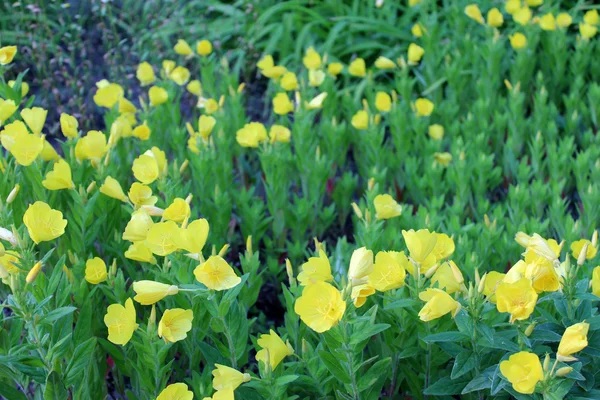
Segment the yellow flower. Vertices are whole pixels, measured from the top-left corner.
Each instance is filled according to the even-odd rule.
[[[527,268],[527,264],[524,260],[519,260],[516,264],[511,267],[504,277],[503,282],[508,283],[514,283],[524,277]]]
[[[297,278],[301,286],[305,286],[322,281],[332,281],[333,277],[331,273],[331,267],[327,256],[323,250],[319,250],[319,257],[311,257],[300,267],[301,271],[298,275]]]
[[[538,295],[534,289],[530,280],[526,278],[522,278],[513,283],[508,283],[504,282],[500,284],[496,290],[496,294],[497,308],[499,312],[507,312],[511,314],[510,321],[512,323],[516,320],[524,320],[529,318],[535,307],[538,297]]]
[[[473,4],[466,6],[464,11],[467,16],[481,24],[485,24],[484,19],[481,12],[479,8],[476,4]]]
[[[168,92],[163,88],[156,86],[152,86],[149,90],[149,94],[150,104],[153,106],[157,106],[164,103],[168,100]]]
[[[543,4],[544,0],[526,0],[528,6],[530,6],[535,7]]]
[[[257,63],[257,67],[261,70],[271,68],[275,66],[273,57],[270,55],[265,55],[261,60]]]
[[[376,218],[379,220],[384,219],[388,219],[396,217],[402,215],[402,206],[397,203],[391,195],[387,194],[377,195],[374,199],[374,205],[376,212]]]
[[[280,115],[284,115],[293,112],[294,108],[293,104],[286,93],[278,93],[272,101],[273,105],[273,110],[276,114]]]
[[[271,79],[278,80],[281,76],[287,72],[286,68],[282,66],[271,66],[273,67],[266,68],[261,70],[261,73],[266,77]]]
[[[390,95],[384,92],[378,92],[376,95],[375,104],[377,109],[381,112],[388,112],[391,110],[392,104],[392,100]]]
[[[447,293],[442,290],[433,288],[429,288],[419,294],[419,298],[426,303],[418,314],[421,320],[426,322],[437,319],[451,312],[453,317],[459,312],[461,307],[459,303],[455,300]]]
[[[136,78],[140,81],[141,86],[147,86],[153,83],[156,79],[156,78],[152,65],[147,62],[143,62],[139,64],[136,72]]]
[[[30,87],[28,83],[23,81],[21,83],[21,97],[25,97],[29,92]],[[9,82],[8,80],[8,85],[12,88],[14,88],[16,81],[12,80],[10,80]]]
[[[171,60],[163,60],[162,63],[162,71],[165,76],[168,76],[171,72],[176,66],[176,65],[175,61]]]
[[[362,284],[352,287],[351,298],[355,307],[358,308],[362,307],[365,303],[367,298],[375,293],[377,291],[372,286],[367,283],[366,284]]]
[[[140,242],[146,240],[148,233],[150,229],[154,224],[153,220],[146,210],[142,209],[137,210],[133,212],[130,220],[128,223],[122,236],[123,239],[132,242]]]
[[[118,181],[111,177],[107,176],[103,184],[100,188],[100,192],[112,198],[119,200],[123,202],[127,202],[127,197]]]
[[[0,65],[6,65],[12,62],[12,61],[18,50],[17,51],[17,46],[6,46],[1,48],[0,49]]]
[[[392,69],[396,67],[396,65],[391,59],[381,56],[376,59],[375,64],[374,64],[376,68],[381,69]]]
[[[73,116],[63,113],[62,113],[60,117],[60,122],[61,130],[64,136],[68,138],[76,138],[78,135],[78,121]]]
[[[8,100],[0,99],[0,126],[16,111],[18,107],[17,106],[13,100]]]
[[[138,327],[136,320],[136,312],[132,300],[128,298],[123,306],[120,304],[113,304],[108,306],[106,315],[104,317],[104,322],[108,329],[108,340],[113,343],[123,345],[127,344],[131,338],[134,332]]]
[[[582,322],[570,326],[566,329],[561,339],[557,352],[557,357],[559,361],[573,361],[578,360],[571,355],[584,349],[588,344],[587,336],[589,328],[589,323]]]
[[[581,239],[572,243],[570,247],[573,257],[577,260],[586,243],[588,245],[586,255],[586,259],[591,259],[595,257],[597,253],[597,248],[593,246],[591,242],[585,239]]]
[[[363,110],[359,110],[352,118],[351,123],[353,127],[359,130],[364,130],[368,128],[369,120],[369,116],[367,111]]]
[[[444,136],[444,127],[438,124],[433,124],[435,125],[430,125],[428,129],[428,133],[431,138],[435,140],[442,140]]]
[[[333,62],[335,63],[330,63],[328,66],[328,73],[334,77],[340,74],[342,71],[344,67],[343,64],[342,64],[338,62]]]
[[[418,117],[430,116],[434,109],[434,104],[430,100],[423,98],[418,98],[414,104],[415,112]]]
[[[350,263],[348,273],[348,278],[350,282],[353,282],[353,284],[359,283],[363,283],[363,278],[367,278],[369,274],[373,271],[373,252],[365,247],[361,247],[361,248],[354,250],[350,260]]]
[[[280,81],[280,85],[284,90],[289,91],[298,89],[298,83],[296,75],[292,72],[286,72],[282,77]]]
[[[154,182],[159,176],[159,171],[158,164],[155,158],[147,154],[143,154],[134,160],[132,168],[133,173],[135,178],[144,184],[148,185]]]
[[[158,326],[158,336],[164,339],[166,343],[183,340],[187,337],[187,333],[192,329],[193,311],[177,308],[175,309],[169,309],[164,312]]]
[[[124,94],[124,90],[120,85],[113,83],[107,83],[109,84],[98,88],[96,93],[93,98],[94,102],[100,107],[111,108],[122,98]]]
[[[553,292],[559,290],[561,286],[559,276],[550,261],[543,259],[539,259],[527,265],[524,276],[532,281],[532,284],[537,293],[548,292]]]
[[[324,72],[320,70],[309,70],[309,85],[312,87],[317,87],[321,85],[324,81],[326,76]]]
[[[39,157],[43,150],[45,141],[44,137],[28,133],[26,126],[20,121],[16,121],[5,126],[0,135],[0,139],[3,147],[11,153],[19,165],[26,166],[30,165]]]
[[[4,255],[0,257],[0,267],[4,268],[9,274],[16,274],[24,271],[19,268],[20,260],[20,255],[16,251],[6,250]]]
[[[124,254],[126,258],[137,261],[142,262],[147,262],[152,264],[156,264],[156,260],[153,256],[152,253],[145,244],[144,242],[137,242],[130,245],[128,249]]]
[[[452,161],[452,157],[451,153],[447,152],[436,152],[435,154],[434,152],[434,157],[435,161],[444,167],[447,167]]]
[[[352,76],[363,77],[366,75],[366,65],[364,59],[360,58],[357,58],[351,62],[348,68],[348,71]]]
[[[212,397],[204,397],[203,400],[234,400],[234,393],[233,389],[223,389],[225,390],[216,391],[213,395]]]
[[[592,293],[597,296],[600,297],[600,266],[598,266],[594,268],[592,275]]]
[[[287,127],[280,125],[272,125],[269,132],[270,142],[272,143],[277,142],[286,143],[290,142],[291,135],[291,131]]]
[[[483,294],[488,297],[489,301],[493,304],[496,304],[496,292],[497,288],[502,282],[506,274],[495,271],[491,271],[486,274],[484,283]]]
[[[153,281],[145,280],[133,282],[132,288],[136,294],[134,300],[143,305],[151,305],[161,300],[167,296],[178,294],[178,287],[174,285],[165,284]]]
[[[461,290],[464,279],[461,282],[454,273],[450,263],[454,264],[453,261],[443,263],[437,268],[434,274],[431,279],[431,285],[433,286],[437,284],[437,288],[444,289],[448,294],[452,294]],[[458,271],[460,278],[462,278],[462,275],[456,266],[455,270]]]
[[[556,20],[557,25],[561,28],[565,28],[569,27],[572,23],[572,17],[567,13],[561,13],[557,15]]]
[[[211,99],[207,99],[204,103],[204,108],[206,113],[208,114],[212,114],[218,111],[219,109],[219,104],[215,99],[209,98]]]
[[[21,116],[33,134],[40,135],[44,126],[47,114],[47,110],[45,110],[39,107],[32,108],[28,108],[24,109],[20,112]]]
[[[500,363],[500,371],[507,379],[511,383],[514,390],[522,394],[533,394],[537,383],[542,380],[544,375],[541,363],[537,355],[526,351],[521,352],[511,355],[508,360],[505,360]]]
[[[493,8],[488,11],[487,16],[487,24],[492,27],[497,27],[495,28],[502,26],[504,21],[502,13],[496,8]]]
[[[152,196],[152,189],[149,187],[138,182],[132,183],[132,185],[128,193],[129,198],[136,208],[146,205],[152,206],[156,204],[157,200],[157,196]]]
[[[436,245],[437,239],[437,234],[426,229],[422,229],[415,232],[412,228],[410,231],[402,230],[402,233],[411,257],[415,262],[428,264],[428,258],[435,258],[433,251]]]
[[[524,49],[527,45],[527,38],[522,33],[518,32],[513,35],[510,35],[509,37],[511,45],[515,50]]]
[[[600,17],[598,11],[595,9],[586,12],[584,16],[584,20],[585,24],[592,25],[598,25],[600,22]]]
[[[252,122],[247,124],[241,129],[237,131],[236,135],[236,139],[239,144],[244,147],[257,147],[262,142],[267,140],[267,132],[263,124],[258,122]]]
[[[193,51],[189,45],[186,41],[182,39],[178,39],[178,40],[175,46],[174,45],[174,50],[177,54],[185,56],[189,56],[193,55]]]
[[[412,35],[416,37],[422,37],[426,31],[425,27],[421,24],[419,23],[412,25],[411,31]]]
[[[46,189],[51,190],[69,189],[74,188],[74,184],[72,178],[71,169],[68,163],[62,159],[61,159],[53,165],[53,170],[47,173],[44,181],[42,181],[42,184]]]
[[[346,304],[343,299],[341,294],[335,287],[328,283],[320,281],[310,285],[306,286],[303,291],[301,296],[296,300],[294,308],[295,312],[299,315],[302,321],[313,330],[320,333],[327,331],[337,324],[341,319],[346,309]]]
[[[584,40],[588,40],[595,36],[597,32],[598,28],[595,26],[587,24],[584,24],[580,23],[579,26],[580,33],[582,37]]]
[[[181,223],[190,216],[191,212],[189,204],[184,199],[180,198],[176,198],[165,210],[163,214],[163,219],[167,221],[173,221],[177,223]]]
[[[190,71],[186,68],[182,66],[177,66],[169,75],[169,79],[170,79],[176,83],[177,85],[182,86],[186,84],[189,81],[190,77]]]
[[[107,153],[109,148],[107,144],[106,136],[102,132],[96,131],[89,131],[85,137],[80,138],[77,142],[75,149],[75,155],[78,160],[83,160],[88,159],[97,162]]]
[[[276,368],[286,356],[294,354],[294,350],[289,341],[284,342],[275,331],[270,330],[269,334],[263,334],[257,339],[257,344],[261,349],[256,354],[256,360],[260,362],[260,361],[269,366],[271,370],[275,370]]]
[[[148,230],[145,244],[150,250],[154,254],[161,256],[165,256],[177,251],[180,247],[182,240],[182,230],[174,221],[167,221],[165,222],[160,222],[155,224]]]
[[[186,89],[192,94],[198,96],[202,95],[202,85],[200,81],[198,80],[192,80],[187,84]]]
[[[155,400],[192,400],[194,396],[192,391],[188,391],[188,386],[184,383],[175,383],[167,386],[159,395]]]
[[[525,261],[529,263],[533,261],[536,255],[544,258],[552,262],[556,261],[558,256],[560,253],[560,247],[554,239],[547,240],[543,238],[538,234],[534,233],[530,238],[528,242],[528,247],[526,251],[525,257]]]
[[[107,280],[107,268],[105,262],[100,258],[96,257],[86,261],[85,278],[86,281],[92,284],[98,284]]]
[[[213,47],[210,41],[206,40],[202,40],[197,43],[196,48],[197,53],[202,56],[207,56],[211,54],[213,49]]]
[[[201,253],[202,249],[206,242],[209,232],[209,225],[207,219],[199,219],[189,223],[185,230],[182,230],[181,234],[182,236],[182,242],[181,247],[189,252],[193,254]]]
[[[539,24],[542,30],[548,31],[552,31],[556,30],[556,22],[554,16],[550,13],[543,15],[539,20]]]
[[[310,70],[313,69],[319,69],[321,65],[321,57],[318,52],[317,53],[313,47],[309,47],[306,51],[305,55],[303,58],[303,63],[306,68]]]
[[[146,121],[144,121],[144,123],[135,127],[132,132],[132,136],[133,136],[141,140],[147,140],[150,138],[151,132],[150,128],[148,126]]]
[[[327,92],[323,92],[316,96],[307,103],[305,103],[306,107],[310,110],[323,108],[322,107],[323,103],[326,98],[327,98],[328,94]]]
[[[23,221],[27,228],[31,238],[37,245],[41,242],[53,240],[64,234],[67,223],[67,220],[63,218],[62,212],[52,209],[48,204],[38,201],[29,206],[23,217]]]
[[[197,280],[211,290],[223,291],[235,287],[241,282],[241,278],[237,276],[233,268],[220,256],[217,255],[209,257],[203,264],[197,266],[193,272]]]
[[[524,7],[519,9],[514,13],[513,14],[513,18],[518,24],[522,25],[526,25],[531,19],[532,14],[530,9],[528,7]]]
[[[219,364],[215,364],[216,369],[212,371],[213,379],[213,388],[218,391],[232,389],[230,390],[235,390],[237,388],[243,383],[249,382],[251,378],[249,374],[240,372],[230,367]]]
[[[419,63],[425,52],[425,50],[420,46],[414,43],[411,43],[408,48],[408,54],[407,52],[408,61],[410,65],[415,65]]]
[[[386,251],[381,251],[376,254],[372,272],[369,274],[368,279],[370,285],[379,292],[384,292],[402,287],[405,283],[406,271],[405,266],[409,264],[410,262],[405,255],[404,252]]]

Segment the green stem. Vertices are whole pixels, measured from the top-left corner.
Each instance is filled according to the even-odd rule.
[[[348,328],[347,323],[344,323],[344,329],[343,331],[344,335],[344,339],[343,348],[346,355],[351,382],[352,392],[352,399],[359,400],[359,392],[356,380],[356,376],[354,368],[353,359],[351,352],[352,350],[348,343],[349,342],[348,337]]]

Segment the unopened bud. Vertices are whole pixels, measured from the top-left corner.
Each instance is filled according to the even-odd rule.
[[[14,188],[11,191],[8,196],[6,200],[6,204],[11,204],[15,199],[20,190],[20,186],[19,184],[15,184]]]
[[[74,281],[74,276],[72,270],[70,269],[65,265],[63,265],[63,271],[65,274],[69,283],[73,283]]]
[[[427,278],[431,278],[432,275],[436,272],[440,265],[439,263],[436,263],[425,272],[424,275]]]
[[[448,262],[451,268],[452,274],[453,272],[454,277],[459,284],[465,283],[464,282],[464,278],[462,273],[458,267],[453,261],[450,261]]]
[[[151,332],[154,328],[156,324],[156,308],[155,304],[152,304],[151,313],[149,317],[147,329],[148,332]]]
[[[369,191],[373,190],[375,182],[375,181],[374,177],[371,177],[368,182],[368,189]]]
[[[555,377],[563,377],[569,374],[573,371],[573,368],[568,366],[560,368],[556,371]]]
[[[286,267],[286,271],[291,288],[296,286],[296,279],[295,279],[293,270],[292,265],[289,259],[286,258],[285,263]]]
[[[325,251],[325,249],[323,243],[321,242],[315,237],[313,240],[314,240],[315,250],[316,252]]]
[[[230,246],[229,244],[225,244],[221,249],[218,254],[220,257],[224,257],[228,250]]]
[[[247,252],[251,257],[253,254],[252,237],[252,235],[250,235],[247,237],[246,244],[246,248]]]
[[[224,104],[225,100],[225,96],[223,95],[222,94],[219,100],[219,104],[218,102],[220,108],[222,108]]]
[[[483,293],[485,289],[485,284],[487,277],[487,272],[482,278],[479,283],[478,286],[478,293]]]
[[[591,243],[593,247],[597,247],[598,238],[598,234],[597,230],[595,230],[592,236]]]
[[[31,284],[36,278],[41,270],[42,266],[42,262],[37,262],[34,266],[29,272],[26,277],[26,283]]]
[[[362,211],[360,209],[358,205],[354,202],[351,205],[354,211],[354,212],[359,219],[362,219],[363,217]]]
[[[308,353],[309,349],[309,347],[307,341],[303,338],[302,337],[301,345],[302,353],[303,355]]]
[[[241,83],[238,87],[237,89],[237,93],[240,94],[244,91],[245,87],[245,83]]]
[[[185,201],[188,205],[191,204],[192,199],[193,201],[193,196],[192,194],[188,194],[188,195],[185,200]]]
[[[4,240],[9,242],[14,246],[18,245],[17,244],[17,239],[13,232],[7,229],[0,227],[0,240]]]
[[[525,336],[530,337],[534,330],[536,325],[536,322],[534,322],[528,326],[524,332]]]
[[[186,170],[189,165],[189,160],[186,159],[182,164],[179,169],[179,173],[182,174],[183,174],[185,170]]]
[[[162,216],[164,212],[164,210],[160,208],[153,206],[145,205],[140,208],[142,208],[151,216]]]
[[[525,248],[527,248],[529,246],[529,242],[531,238],[530,236],[523,232],[519,231],[515,236],[515,241],[520,245]]]
[[[548,354],[546,354],[543,364],[543,369],[544,371],[548,371],[550,367],[550,355]]]
[[[92,181],[88,186],[86,190],[86,193],[89,194],[94,190],[97,184],[96,181]]]
[[[577,259],[577,265],[580,266],[584,264],[586,259],[587,253],[588,248],[590,243],[588,242],[586,242],[583,247]]]

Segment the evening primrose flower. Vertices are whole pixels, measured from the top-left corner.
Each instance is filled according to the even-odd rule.
[[[281,92],[276,95],[272,100],[274,113],[281,115],[285,115],[289,113],[294,111],[294,107],[293,104],[286,93]]]
[[[164,103],[168,100],[168,92],[163,88],[157,86],[153,86],[149,89],[149,93],[148,91],[151,106],[156,106],[160,105]]]
[[[342,64],[338,62],[333,62],[335,63],[330,63],[328,66],[328,72],[330,75],[335,77],[341,73],[344,67],[343,64]]]
[[[167,386],[158,396],[155,400],[193,400],[194,395],[192,391],[188,390],[188,386],[184,383],[175,383]]]
[[[402,215],[402,206],[396,202],[392,196],[388,194],[379,194],[374,199],[374,205],[376,212],[376,218],[379,220],[384,219],[388,219],[396,217]]]
[[[236,286],[241,282],[241,278],[237,276],[232,267],[219,255],[215,255],[210,257],[203,263],[197,266],[193,272],[197,280],[208,288],[212,290],[220,291],[230,289]]]
[[[174,221],[158,222],[151,226],[147,233],[145,244],[150,250],[154,254],[161,256],[166,256],[178,250],[180,247],[182,240],[182,230]]]
[[[312,87],[317,87],[321,85],[324,82],[326,75],[323,71],[319,70],[309,70],[308,77],[309,75],[309,85]]]
[[[287,127],[280,125],[272,125],[269,131],[270,142],[273,143],[275,142],[288,143],[290,142],[291,135],[291,131]]]
[[[366,76],[366,65],[364,59],[360,58],[356,58],[358,59],[353,60],[348,67],[348,71],[350,75],[358,77],[362,77]]]
[[[425,98],[418,98],[414,104],[414,108],[415,114],[419,117],[425,117],[430,116],[434,109],[434,103],[429,100]]]
[[[365,247],[361,247],[361,248],[354,250],[350,260],[350,263],[348,273],[348,280],[354,284],[360,283],[364,283],[364,279],[373,271],[373,252]]]
[[[132,242],[140,242],[146,240],[148,232],[154,223],[151,217],[145,209],[141,208],[133,212],[131,218],[126,227],[123,233],[122,238],[125,240]]]
[[[598,297],[600,297],[600,266],[596,266],[598,267],[595,267],[592,274],[592,278],[591,282],[592,286],[592,293]]]
[[[485,274],[485,280],[483,289],[483,293],[488,299],[492,304],[496,304],[496,297],[495,293],[498,287],[503,281],[505,274],[495,271],[491,271]]]
[[[74,184],[72,180],[71,168],[65,160],[61,159],[53,165],[53,170],[48,172],[45,178],[42,182],[42,184],[46,189],[50,190],[54,190],[69,189],[74,188]]]
[[[272,79],[276,81],[284,74],[288,71],[287,70],[286,68],[282,66],[271,66],[273,67],[266,68],[261,70],[261,73],[266,77]]]
[[[78,140],[75,149],[75,155],[78,160],[89,160],[97,162],[107,153],[109,148],[107,142],[106,137],[101,131],[88,131],[87,135]]]
[[[86,261],[85,276],[86,281],[92,284],[98,284],[107,280],[107,268],[105,263],[100,257],[96,257]]]
[[[531,19],[532,15],[531,10],[527,7],[522,7],[524,8],[520,8],[512,15],[514,20],[514,21],[521,25],[527,25],[527,24]]]
[[[180,198],[176,198],[164,211],[163,215],[163,219],[167,221],[173,221],[177,223],[181,223],[190,216],[191,212],[189,204],[184,199]]]
[[[431,278],[431,286],[437,285],[438,288],[443,289],[449,294],[452,294],[459,291],[463,288],[463,284],[464,280],[460,271],[452,261],[441,264],[437,269]],[[454,271],[458,271],[458,277]],[[453,266],[455,267],[453,272]],[[451,263],[454,264],[452,267]]]
[[[220,106],[218,102],[214,99],[213,98],[209,98],[204,102],[203,107],[204,109],[207,114],[212,114],[218,111]]]
[[[198,80],[192,80],[187,84],[186,89],[187,91],[196,96],[201,96],[202,94],[202,85],[200,81]]]
[[[426,31],[425,27],[422,24],[418,23],[417,23],[412,26],[411,31],[412,35],[416,37],[422,37]]]
[[[156,78],[153,68],[148,62],[143,62],[139,64],[136,72],[136,76],[140,83],[142,87],[150,85],[155,82]]]
[[[205,397],[201,400],[234,400],[234,390],[232,389],[223,389],[225,390],[216,391],[213,395],[212,397]]]
[[[294,350],[289,341],[284,342],[276,332],[271,329],[268,334],[262,334],[257,341],[257,345],[262,349],[257,352],[255,357],[258,362],[262,361],[266,365],[268,365],[271,370],[275,370],[277,367],[285,357],[294,354]]]
[[[279,83],[282,88],[287,91],[297,90],[298,88],[298,83],[297,78],[295,73],[291,72],[287,72],[283,74]]]
[[[453,158],[451,153],[447,152],[435,152],[434,154],[434,158],[435,162],[436,162],[442,166],[445,167],[449,166],[452,161]]]
[[[132,131],[131,135],[141,140],[147,140],[150,138],[151,134],[151,130],[148,126],[146,121],[144,121],[143,124],[136,126]]]
[[[130,245],[128,249],[124,254],[126,258],[137,261],[142,262],[147,262],[152,264],[156,264],[156,260],[153,255],[149,248],[146,246],[144,242],[135,242]]]
[[[18,51],[17,46],[7,46],[0,48],[0,65],[6,65],[12,62],[14,58]]]
[[[134,160],[132,168],[133,174],[136,179],[144,184],[148,185],[154,182],[159,176],[159,169],[158,164],[155,158],[147,154],[143,154]]]
[[[30,88],[28,83],[23,81],[21,81],[21,97],[25,97],[29,92],[29,90]],[[9,80],[8,83],[9,87],[14,88],[16,81],[14,80]]]
[[[313,47],[309,47],[306,51],[305,55],[303,58],[303,63],[306,68],[310,70],[315,70],[320,68],[321,64],[321,57],[318,52],[317,53]]]
[[[461,308],[460,304],[447,293],[440,289],[433,288],[429,288],[419,294],[419,298],[426,303],[423,308],[419,311],[419,316],[421,320],[426,322],[437,319],[451,312],[454,318]]]
[[[567,13],[561,13],[557,15],[556,20],[556,24],[561,28],[565,28],[569,27],[572,23],[572,17]]]
[[[364,130],[368,128],[369,122],[369,116],[367,111],[363,110],[359,110],[352,118],[351,123],[353,127],[359,130]]]
[[[327,98],[328,94],[327,92],[323,92],[316,96],[307,103],[305,103],[307,109],[311,110],[315,109],[319,109],[322,108],[323,103],[326,98]]]
[[[510,356],[508,360],[505,360],[500,363],[500,370],[503,376],[511,383],[514,390],[522,394],[533,394],[537,383],[543,380],[544,374],[541,363],[537,355],[529,352],[521,351]]]
[[[178,40],[175,46],[174,45],[174,50],[177,54],[185,56],[191,56],[193,55],[193,51],[189,45],[186,41],[182,39],[178,39]]]
[[[485,22],[481,12],[479,8],[476,4],[473,4],[466,6],[464,11],[467,16],[481,24],[484,24]]]
[[[378,92],[376,95],[375,101],[375,105],[378,111],[383,112],[388,112],[391,110],[392,104],[392,100],[390,95],[384,92]]]
[[[380,56],[376,59],[375,64],[374,64],[376,68],[381,69],[391,69],[396,68],[396,64],[391,59],[381,56]]]
[[[164,75],[164,76],[168,76],[171,72],[176,66],[176,62],[172,60],[163,60],[162,63],[162,71]]]
[[[262,142],[266,141],[268,138],[266,129],[262,123],[256,122],[250,122],[252,123],[245,124],[243,128],[239,129],[236,134],[236,139],[239,144],[244,147],[257,147]]]
[[[0,136],[0,140],[4,148],[9,151],[16,160],[19,165],[28,166],[32,164],[41,154],[43,150],[45,141],[44,137],[28,133],[26,126],[20,121],[16,121],[7,125]]]
[[[186,250],[192,254],[200,254],[206,242],[209,232],[209,225],[207,219],[199,219],[193,221],[187,225],[187,227],[181,231],[181,242],[180,247]]]
[[[528,264],[525,270],[525,277],[531,280],[533,287],[537,293],[548,292],[553,292],[559,290],[561,285],[559,276],[551,262],[541,258]]]
[[[487,23],[489,26],[498,28],[498,27],[502,26],[504,21],[502,13],[497,9],[499,8],[493,8],[488,11],[487,16]]]
[[[258,61],[257,66],[260,70],[262,70],[274,67],[274,60],[272,56],[270,55],[266,55]]]
[[[132,288],[136,294],[134,300],[143,305],[150,305],[154,304],[168,296],[177,294],[179,290],[177,286],[147,280],[133,282]]]
[[[207,56],[211,54],[213,50],[213,47],[211,42],[207,40],[202,40],[197,43],[196,47],[196,51],[199,55],[203,56]]]
[[[428,258],[435,257],[433,253],[437,240],[437,236],[434,231],[433,233],[426,229],[415,231],[412,229],[408,231],[402,229],[402,234],[409,252],[411,259],[417,263],[423,263],[428,264]]]
[[[579,28],[581,36],[584,40],[588,40],[595,36],[597,32],[598,28],[595,26],[583,23],[579,23]]]
[[[513,283],[508,283],[504,282],[500,284],[496,290],[496,305],[499,312],[507,312],[511,314],[510,321],[512,324],[516,320],[524,320],[529,318],[535,307],[538,297],[538,295],[534,289],[530,280],[526,278],[522,278]]]
[[[367,298],[372,295],[377,291],[368,283],[364,283],[359,285],[353,286],[351,292],[351,298],[355,307],[358,308],[362,307],[365,303]]]
[[[138,328],[136,321],[136,313],[134,305],[131,299],[127,298],[124,307],[120,304],[113,304],[108,306],[107,311],[104,317],[104,322],[108,329],[108,335],[107,339],[114,344],[123,345],[127,344],[133,335],[134,331]]]
[[[570,326],[566,329],[561,339],[557,352],[557,357],[559,361],[568,362],[578,360],[571,355],[584,349],[588,344],[587,336],[589,329],[589,324],[585,322],[581,322]]]
[[[598,25],[600,22],[600,16],[597,10],[593,9],[586,12],[583,19],[586,24],[593,25]]]
[[[123,202],[127,202],[127,197],[124,192],[119,182],[110,176],[107,176],[104,182],[100,188],[100,192],[112,198],[119,200]]]
[[[47,111],[39,107],[34,107],[32,108],[28,108],[21,110],[20,114],[24,121],[32,132],[37,135],[41,134],[47,115]]]
[[[17,274],[23,271],[19,268],[20,262],[20,255],[16,251],[10,250],[6,250],[4,255],[0,257],[0,265],[7,273],[12,274]]]
[[[539,24],[542,30],[548,31],[552,31],[556,30],[556,21],[552,13],[550,13],[543,15],[539,20]]]
[[[346,304],[342,297],[341,293],[332,285],[323,281],[319,281],[305,287],[300,297],[296,300],[294,309],[304,323],[316,332],[321,333],[327,331],[337,324],[341,319],[346,309]]]
[[[442,140],[444,136],[444,127],[438,124],[434,124],[429,126],[428,131],[429,136],[434,140]]]
[[[136,208],[146,205],[151,206],[155,205],[157,201],[157,197],[152,195],[152,189],[148,186],[145,185],[138,182],[134,182],[130,188],[128,195],[129,198]]]
[[[182,66],[177,66],[169,75],[169,79],[170,79],[178,85],[181,86],[185,85],[189,80],[190,78],[190,71],[186,68]]]
[[[322,281],[333,281],[333,277],[331,273],[331,268],[329,260],[326,254],[323,250],[319,250],[319,257],[310,257],[300,268],[300,272],[296,278],[301,286],[305,286]]]
[[[416,65],[419,63],[425,52],[425,50],[420,46],[414,43],[411,43],[408,48],[407,54],[409,65]]]
[[[572,243],[570,247],[574,259],[578,259],[585,245],[588,244],[587,250],[585,256],[586,259],[591,259],[595,257],[597,253],[597,248],[593,246],[591,242],[586,239],[582,239]]]
[[[66,138],[72,139],[77,138],[78,134],[78,122],[75,117],[68,114],[62,113],[60,117],[60,122],[61,130],[63,134]]]
[[[187,333],[192,329],[193,311],[177,308],[175,309],[169,309],[164,312],[158,326],[158,336],[164,339],[166,343],[172,343],[183,340],[187,337]]]
[[[94,102],[100,107],[111,108],[124,96],[124,92],[123,88],[119,85],[115,83],[109,83],[106,85],[102,85],[97,89],[96,93],[93,98]]]
[[[383,292],[399,288],[405,285],[406,270],[405,268],[410,262],[403,252],[387,251],[381,251],[376,254],[373,269],[369,275],[368,278],[369,285],[378,291]]]
[[[522,33],[518,32],[513,35],[509,36],[511,46],[516,50],[524,49],[527,45],[527,38]]]
[[[26,226],[32,240],[37,244],[41,242],[53,240],[63,235],[68,221],[64,219],[62,212],[53,209],[47,204],[37,200],[34,204],[30,204],[23,217],[23,221]]]
[[[13,100],[5,100],[0,98],[0,126],[9,118],[16,111],[18,107],[17,106]]]
[[[528,262],[531,262],[528,257],[528,253],[532,252],[533,254],[544,258],[552,262],[556,261],[560,252],[560,248],[556,242],[556,241],[552,239],[548,240],[545,239],[535,232],[530,238],[525,256],[525,260]]]
[[[235,390],[242,384],[250,381],[251,379],[250,375],[246,373],[242,373],[233,368],[219,364],[215,364],[216,369],[212,371],[213,379],[213,389],[218,391],[223,390],[229,390],[227,389]]]

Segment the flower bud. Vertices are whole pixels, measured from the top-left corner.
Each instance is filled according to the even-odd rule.
[[[113,259],[113,261],[111,265],[109,275],[110,277],[114,277],[116,276],[117,268],[117,260],[115,259]]]
[[[549,371],[550,365],[550,355],[548,354],[547,353],[543,363],[543,370],[545,371]]]
[[[182,164],[179,169],[179,174],[183,174],[183,173],[187,168],[189,164],[189,160],[186,159]]]
[[[164,210],[160,208],[153,206],[144,205],[144,206],[140,207],[142,208],[151,216],[162,216],[164,212]]]
[[[17,239],[12,231],[10,231],[7,229],[0,227],[0,239],[3,240],[10,242],[13,246],[17,246]]]
[[[9,194],[6,200],[6,204],[11,204],[15,199],[20,189],[20,185],[18,184],[16,184]]]
[[[424,274],[425,278],[431,278],[435,272],[436,272],[440,265],[439,263],[436,263],[426,271],[425,272]]]
[[[362,211],[360,209],[358,205],[354,202],[351,205],[354,211],[354,212],[359,219],[362,219],[363,217]]]
[[[37,262],[34,266],[29,272],[26,277],[26,283],[31,284],[36,278],[41,270],[42,266],[42,262]]]
[[[229,244],[225,244],[221,249],[218,254],[220,257],[224,257],[228,250],[230,246]]]
[[[151,332],[154,328],[156,324],[156,309],[155,304],[152,304],[151,313],[148,321],[147,330],[149,332]]]
[[[89,194],[94,190],[97,184],[96,181],[92,181],[88,186],[86,190],[86,193]]]
[[[586,259],[587,251],[590,243],[588,242],[586,242],[581,251],[578,257],[577,261],[577,265],[580,266],[584,264]]]
[[[530,337],[533,332],[534,329],[536,325],[536,322],[531,323],[526,329],[524,333],[526,337]]]
[[[487,272],[481,279],[478,286],[478,293],[483,293],[485,289],[485,284],[487,277]]]
[[[247,237],[246,244],[246,250],[250,257],[251,256],[253,255],[252,236],[253,235],[250,235]]]
[[[573,368],[568,366],[560,368],[556,371],[555,377],[563,377],[569,374],[573,371]]]
[[[302,355],[307,354],[309,349],[307,341],[303,338],[302,339],[301,345],[302,351]]]
[[[286,271],[291,288],[296,286],[296,280],[294,276],[293,269],[290,260],[286,258],[285,263],[286,267]]]

